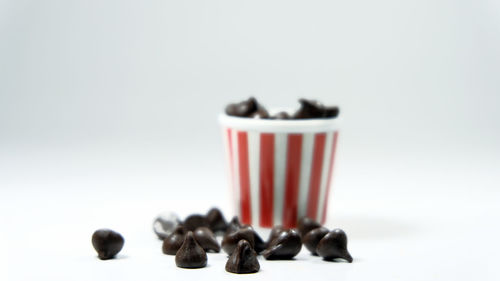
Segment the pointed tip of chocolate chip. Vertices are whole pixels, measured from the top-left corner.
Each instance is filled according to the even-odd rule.
[[[234,216],[228,224],[226,230],[224,237],[225,236],[238,230],[243,226],[241,224],[238,217],[236,216]]]
[[[175,258],[176,265],[181,268],[201,268],[206,266],[207,262],[207,256],[204,250],[197,242],[192,231],[189,231],[186,235],[184,241],[182,245],[177,252]]]
[[[218,208],[211,208],[207,213],[206,218],[208,222],[209,226],[210,229],[215,233],[221,232],[225,232],[228,226],[223,214],[222,213]]]
[[[319,242],[317,246],[316,251],[324,260],[328,260],[343,259],[352,264],[353,259],[347,249],[347,236],[342,229],[334,229],[324,236]]]
[[[238,274],[255,273],[260,270],[260,265],[257,259],[257,254],[250,244],[247,240],[240,240],[237,245],[235,249],[229,258],[226,264],[225,269],[229,272]]]
[[[294,229],[290,229],[281,232],[270,244],[266,250],[261,253],[267,260],[285,260],[292,259],[300,252],[302,245],[300,234]]]
[[[123,247],[124,243],[124,239],[122,235],[110,229],[99,229],[93,233],[91,241],[94,248],[98,254],[98,258],[102,260],[112,259],[120,252]]]
[[[216,253],[220,252],[221,248],[214,234],[209,228],[205,227],[199,227],[194,231],[194,236],[199,245],[207,252],[216,252]]]

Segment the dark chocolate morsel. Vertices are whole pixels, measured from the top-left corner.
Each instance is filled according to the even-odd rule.
[[[304,217],[300,219],[298,223],[298,227],[297,227],[302,237],[303,237],[311,230],[316,228],[321,227],[321,224],[307,217]]]
[[[227,262],[225,267],[226,271],[237,274],[254,273],[260,271],[260,265],[257,259],[257,255],[256,253],[247,240],[240,240],[237,245],[235,249],[229,258]]]
[[[124,239],[121,234],[109,229],[99,229],[93,233],[91,241],[94,248],[97,251],[99,259],[104,260],[110,259],[120,252],[123,247],[124,243]]]
[[[319,242],[329,231],[327,228],[323,227],[319,227],[308,232],[302,239],[302,241],[305,246],[313,255],[317,255],[316,249]]]
[[[302,244],[300,234],[294,229],[290,229],[281,232],[278,237],[273,240],[270,244],[267,249],[262,252],[262,255],[268,260],[286,260],[291,259],[294,257],[300,252]]]
[[[225,232],[227,228],[227,223],[221,211],[217,208],[213,208],[208,211],[206,218],[209,224],[209,228],[215,233],[220,232]]]
[[[280,112],[272,116],[272,119],[280,119],[284,120],[287,119],[291,119],[291,117],[287,112],[281,111],[283,112]]]
[[[249,228],[243,228],[229,234],[225,235],[222,241],[222,249],[229,255],[231,255],[236,247],[239,241],[243,239],[248,241],[253,249],[255,246],[255,241],[254,239],[255,235],[253,230]]]
[[[258,110],[258,104],[256,99],[252,97],[247,100],[237,103],[233,103],[228,105],[225,110],[226,114],[230,115],[231,116],[244,117],[248,117],[252,114]]]
[[[257,119],[266,119],[270,117],[269,113],[268,112],[263,106],[258,103],[257,104],[257,110],[251,114],[250,115],[249,117]]]
[[[177,252],[175,257],[175,261],[177,266],[183,268],[201,268],[206,266],[207,262],[207,255],[203,248],[199,245],[194,237],[193,233],[194,232],[190,231],[185,235],[185,239],[181,247]]]
[[[337,106],[334,106],[330,107],[325,107],[325,117],[328,118],[336,118],[339,114],[339,108]]]
[[[207,252],[211,251],[216,253],[220,252],[220,246],[214,234],[209,228],[205,227],[200,227],[195,230],[194,235],[195,238],[199,245]]]
[[[273,227],[270,233],[269,237],[267,241],[267,245],[271,245],[270,244],[275,238],[277,238],[282,231],[287,230],[282,226],[276,226],[274,227]]]
[[[234,216],[229,223],[226,230],[225,235],[229,234],[238,230],[241,228],[241,224],[237,216]]]
[[[154,220],[153,225],[153,229],[158,238],[162,240],[164,239],[173,232],[175,228],[179,225],[180,221],[178,217],[175,213],[163,213],[161,214]]]
[[[167,237],[163,240],[162,251],[164,254],[171,255],[175,255],[184,242],[186,230],[185,229],[182,225],[178,225],[174,231]]]
[[[338,258],[343,259],[350,263],[354,260],[347,249],[347,237],[344,231],[340,229],[334,229],[324,236],[319,242],[317,246],[316,251],[323,259],[328,260],[333,260]]]
[[[185,220],[183,224],[186,230],[189,231],[194,231],[199,227],[209,227],[209,224],[207,219],[205,216],[197,214],[193,214],[193,215],[188,216]]]
[[[299,102],[301,105],[300,109],[295,113],[293,117],[296,119],[302,119],[319,118],[323,118],[325,114],[325,110],[323,105],[315,100],[299,99]]]
[[[263,240],[253,228],[249,225],[245,225],[240,229],[248,229],[252,231],[253,232],[254,244],[254,249],[258,254],[267,248],[267,243],[263,241]]]

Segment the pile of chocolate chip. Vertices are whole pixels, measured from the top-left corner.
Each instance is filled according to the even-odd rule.
[[[347,249],[347,237],[344,231],[340,229],[329,230],[313,220],[305,217],[300,220],[297,229],[288,229],[278,226],[273,228],[267,241],[264,241],[250,225],[242,225],[237,217],[233,217],[231,221],[227,223],[221,211],[213,207],[206,215],[195,214],[188,216],[183,222],[173,213],[163,214],[157,217],[153,224],[153,229],[159,239],[163,241],[162,248],[163,253],[167,255],[175,255],[175,264],[181,268],[201,268],[207,265],[207,252],[219,253],[222,249],[229,257],[225,267],[226,271],[237,274],[254,273],[261,269],[257,257],[260,253],[266,260],[291,260],[300,252],[303,243],[313,256],[320,256],[325,260],[332,261],[340,258],[351,263],[353,260]],[[92,243],[97,252],[100,259],[107,259],[112,258],[123,248],[124,240],[120,234],[108,229],[102,229],[95,232],[92,238]],[[216,235],[222,236],[222,242],[220,246]]]
[[[332,118],[336,118],[339,114],[339,108],[336,106],[326,106],[315,100],[299,99],[300,107],[295,113],[291,115],[287,112],[283,111],[277,113],[271,116],[266,109],[253,97],[250,98],[240,102],[227,105],[225,110],[226,114],[231,116],[261,119],[279,119],[283,120],[294,119],[309,119]]]

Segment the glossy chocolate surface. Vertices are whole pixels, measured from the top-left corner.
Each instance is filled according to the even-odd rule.
[[[297,230],[293,229],[289,229],[281,232],[270,244],[266,250],[261,253],[266,259],[271,260],[286,260],[291,259],[297,255],[301,251],[302,244],[300,235]]]
[[[177,252],[175,257],[175,261],[177,266],[183,268],[201,268],[207,266],[207,254],[203,249],[197,242],[194,237],[193,232],[189,231],[186,235],[183,244]]]
[[[225,267],[226,271],[233,273],[239,274],[254,273],[260,271],[260,265],[257,259],[257,254],[250,244],[247,240],[240,240],[237,245],[235,249],[229,258],[227,262]]]
[[[316,251],[323,259],[327,260],[344,259],[350,263],[354,260],[347,249],[347,236],[343,230],[339,229],[334,229],[324,236],[318,243]]]
[[[119,253],[123,247],[124,243],[124,239],[121,234],[112,230],[108,229],[99,229],[93,233],[91,241],[94,248],[98,254],[98,258],[102,260],[106,260],[115,257],[115,255]]]

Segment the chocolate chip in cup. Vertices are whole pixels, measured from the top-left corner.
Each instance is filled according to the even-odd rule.
[[[314,101],[302,99],[302,105],[295,117],[302,119],[289,118],[291,110],[281,112],[270,110],[270,118],[256,119],[249,116],[243,117],[220,114],[219,120],[223,130],[229,179],[237,213],[241,223],[259,227],[270,228],[277,225],[282,225],[287,228],[297,227],[298,219],[306,215],[321,223],[326,221],[329,192],[332,181],[335,153],[338,136],[338,121],[332,116],[338,116],[338,108],[326,106]],[[297,198],[292,201],[286,199],[291,196]],[[284,194],[292,189],[295,194]],[[229,226],[230,230],[237,227]]]

